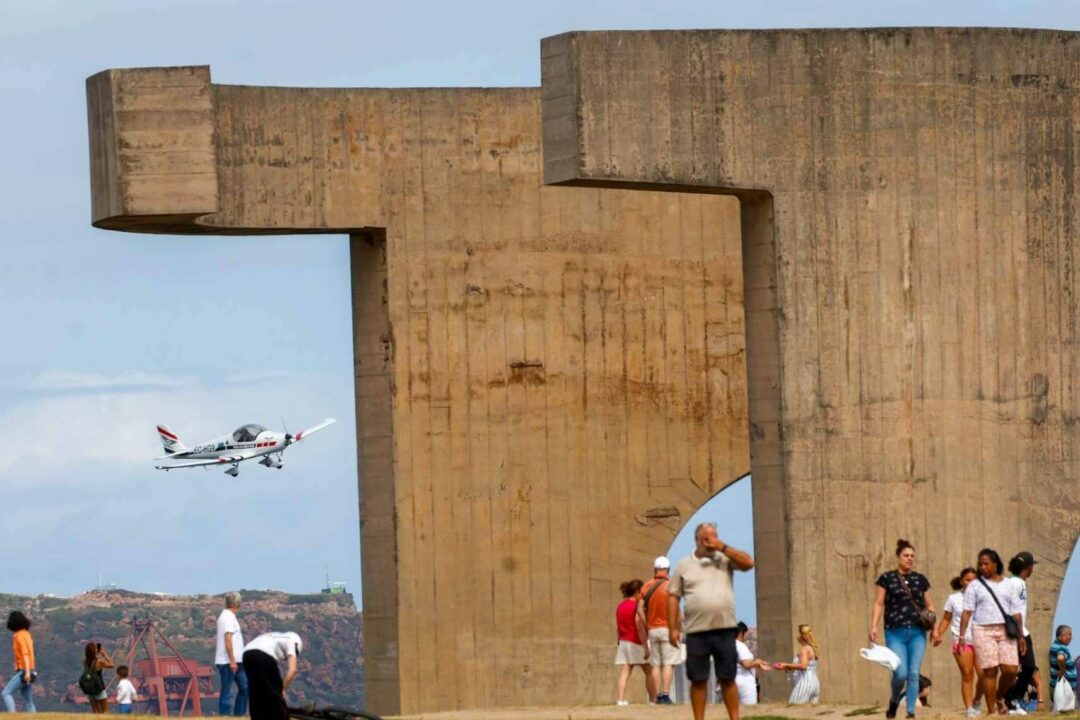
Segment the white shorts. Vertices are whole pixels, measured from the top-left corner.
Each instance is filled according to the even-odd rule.
[[[649,663],[654,666],[676,666],[682,664],[683,660],[682,653],[679,648],[672,646],[669,639],[669,630],[665,628],[651,628],[648,633],[648,639],[650,651]]]
[[[737,680],[736,685],[738,692],[740,705],[756,705],[758,702],[756,682],[750,681],[743,681]]]
[[[615,665],[641,665],[645,664],[644,653],[644,647],[639,644],[624,640],[620,640],[615,657]]]

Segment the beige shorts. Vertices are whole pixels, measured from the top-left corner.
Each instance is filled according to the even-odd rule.
[[[996,667],[1000,665],[1015,666],[1019,665],[1018,641],[1007,636],[1004,623],[993,625],[975,625],[973,631],[973,641],[977,668],[982,669]]]
[[[671,645],[669,638],[669,630],[665,627],[650,629],[648,635],[650,654],[649,663],[654,666],[676,666],[682,664],[683,659],[681,650]]]
[[[644,647],[639,644],[620,639],[615,658],[614,665],[641,665],[645,664],[644,651]]]

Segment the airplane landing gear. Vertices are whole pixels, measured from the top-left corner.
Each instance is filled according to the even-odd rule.
[[[233,464],[231,467],[225,470],[225,473],[233,477],[237,477],[239,472],[238,464]]]

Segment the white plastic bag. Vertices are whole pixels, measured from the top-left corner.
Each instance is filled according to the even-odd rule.
[[[1076,695],[1066,680],[1060,678],[1055,686],[1053,696],[1054,712],[1064,712],[1073,711],[1076,707]]]
[[[896,670],[901,663],[900,658],[892,651],[883,645],[873,644],[868,648],[864,648],[860,650],[860,656],[866,660],[884,667],[892,672]]]

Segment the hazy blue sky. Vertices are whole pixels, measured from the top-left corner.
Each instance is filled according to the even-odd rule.
[[[210,64],[216,83],[312,86],[538,86],[540,37],[573,29],[716,28],[905,25],[1000,25],[1076,29],[1080,18],[1070,2],[841,2],[834,0],[771,2],[670,1],[376,2],[154,0],[0,0],[0,229],[5,255],[0,271],[5,324],[0,362],[0,460],[4,513],[0,529],[1,592],[74,594],[93,585],[100,570],[106,581],[144,591],[219,592],[241,586],[311,592],[322,585],[325,565],[355,592],[359,577],[347,250],[345,238],[197,238],[129,235],[90,228],[84,79],[109,67]],[[159,473],[151,465],[160,451],[153,425],[165,421],[185,439],[202,439],[251,421],[278,428],[282,415],[294,430],[333,415],[340,424],[290,451],[284,471],[247,464],[235,480],[217,470]],[[749,538],[748,483],[728,508],[733,533]]]

